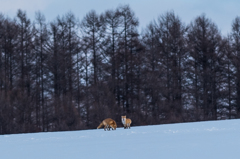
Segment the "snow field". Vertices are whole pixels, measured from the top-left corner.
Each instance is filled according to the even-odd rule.
[[[2,159],[102,159],[109,158],[120,159],[124,158],[128,159],[158,159],[227,159],[240,159],[240,120],[224,120],[222,121],[216,121],[200,122],[176,124],[170,124],[149,126],[133,127],[129,129],[118,128],[114,131],[105,131],[102,129],[62,132],[34,133],[27,134],[1,135],[0,138],[0,155]]]

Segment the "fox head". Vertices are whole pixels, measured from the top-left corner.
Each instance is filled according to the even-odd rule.
[[[115,131],[117,127],[117,124],[113,124],[115,125],[112,125],[112,127]]]
[[[126,116],[121,116],[122,123],[124,123],[125,125],[126,120]]]
[[[124,117],[126,120],[126,116],[121,116],[122,120]]]

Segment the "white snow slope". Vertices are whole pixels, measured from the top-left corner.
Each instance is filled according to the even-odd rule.
[[[129,129],[118,128],[114,131],[105,131],[102,129],[78,131],[64,132],[34,133],[30,134],[4,135],[0,135],[0,158],[3,159],[104,159],[108,158],[119,159],[184,159],[240,159],[240,120],[225,120],[223,121],[216,121],[176,124],[156,125],[152,126],[132,127]]]

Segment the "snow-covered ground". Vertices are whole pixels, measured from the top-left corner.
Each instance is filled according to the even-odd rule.
[[[132,127],[129,129],[118,128],[114,131],[105,131],[102,129],[65,132],[57,132],[10,135],[0,135],[0,158],[3,159],[104,159],[108,158],[119,159],[125,158],[126,159],[240,159],[240,120],[225,120],[223,121],[217,121],[175,124],[171,124],[150,126]]]

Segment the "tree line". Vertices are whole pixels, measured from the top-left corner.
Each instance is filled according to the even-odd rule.
[[[133,126],[183,122],[201,121],[240,118],[240,16],[233,19],[231,34],[223,36],[215,23],[204,14],[200,15],[187,25],[172,11],[161,15],[156,19],[150,22],[142,32],[138,31],[139,21],[134,12],[127,4],[97,15],[94,10],[87,13],[82,20],[78,20],[72,12],[63,15],[50,22],[46,22],[45,16],[41,12],[37,12],[34,21],[29,20],[25,11],[19,9],[16,16],[12,19],[0,13],[0,134],[91,129],[96,128],[101,121],[108,117],[115,119],[118,125],[121,126],[121,115],[126,115],[133,120]]]

